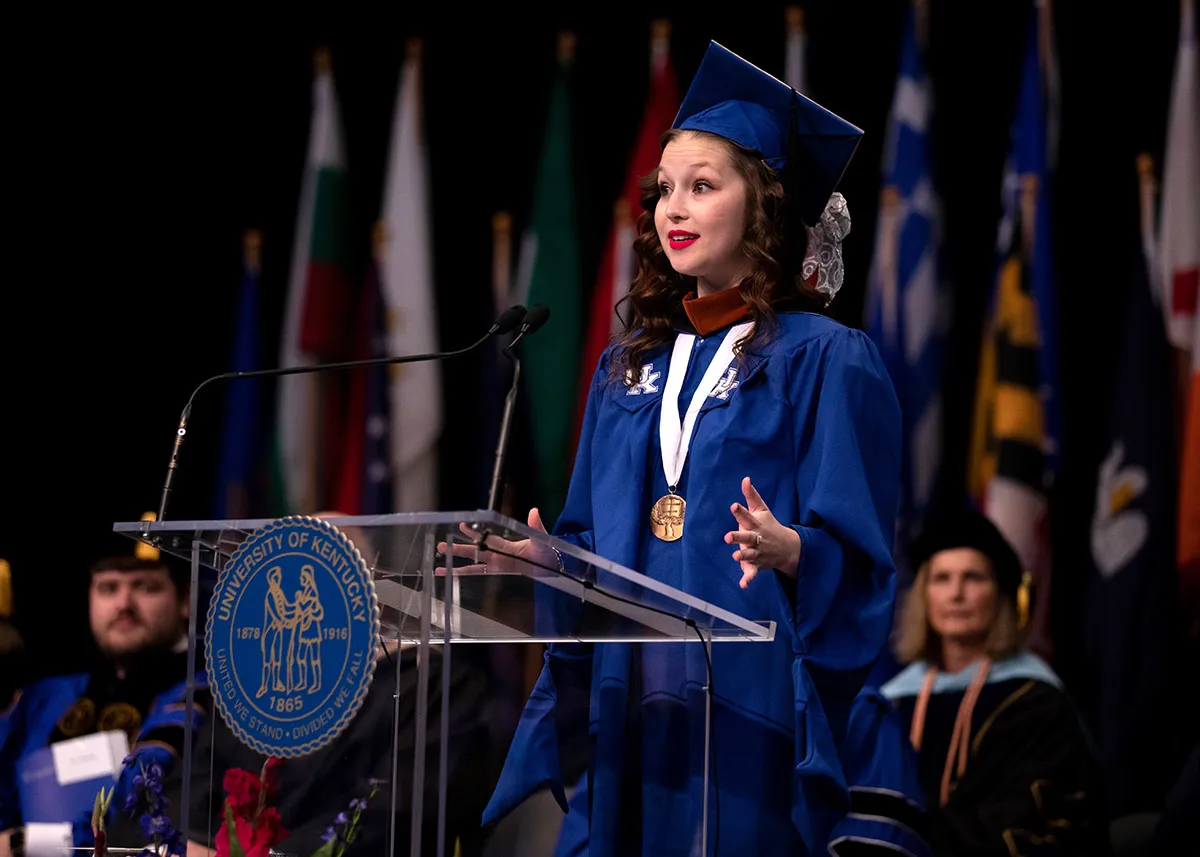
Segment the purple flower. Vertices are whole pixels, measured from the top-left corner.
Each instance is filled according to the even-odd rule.
[[[174,832],[172,823],[166,816],[155,814],[143,814],[140,819],[140,825],[143,835],[152,839],[161,840],[170,837]]]
[[[358,798],[350,800],[350,810],[364,811],[367,807],[367,803],[365,799]]]
[[[322,836],[322,841],[328,842],[336,836],[336,832],[332,826],[327,828],[325,832]]]
[[[334,823],[338,825],[342,825],[346,824],[348,820],[347,816],[345,812],[340,812],[335,818]]]

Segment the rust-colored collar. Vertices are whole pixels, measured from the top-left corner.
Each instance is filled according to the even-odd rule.
[[[746,304],[738,287],[732,287],[700,298],[693,292],[684,297],[683,306],[688,318],[698,334],[702,336],[708,336],[731,325],[751,319],[751,307]]]

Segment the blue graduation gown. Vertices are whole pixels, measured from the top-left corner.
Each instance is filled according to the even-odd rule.
[[[910,743],[907,726],[902,716],[876,686],[868,684],[859,694],[853,706],[842,761],[850,793],[850,809],[834,829],[828,851],[834,855],[895,857],[898,853],[916,857],[932,857],[929,829],[930,823],[918,769],[917,755]]]
[[[0,713],[0,780],[5,786],[0,792],[0,830],[23,824],[29,814],[29,797],[21,793],[19,770],[34,755],[50,745],[58,722],[76,702],[87,694],[92,677],[88,672],[42,678],[24,688],[8,711]],[[203,722],[207,685],[206,672],[197,669],[195,680],[197,689],[195,705],[189,716],[186,707],[186,681],[180,682],[155,696],[130,747],[130,754],[137,761],[125,766],[117,783],[110,808],[110,818],[122,812],[126,797],[133,791],[133,780],[141,768],[156,763],[164,770],[164,779],[175,773],[176,751],[166,739],[190,720],[193,729],[199,729]],[[93,844],[90,822],[93,794],[83,805],[61,807],[62,813],[58,818],[37,818],[42,822],[67,822],[75,825],[75,844],[81,847]]]
[[[777,622],[773,642],[716,644],[712,648],[713,724],[708,842],[719,836],[721,855],[819,853],[849,802],[840,756],[851,706],[890,632],[895,583],[892,547],[900,465],[900,416],[897,398],[875,347],[867,336],[814,313],[782,313],[769,341],[737,362],[736,387],[718,386],[702,405],[678,492],[688,503],[682,539],[661,543],[650,532],[649,508],[667,488],[658,446],[659,418],[672,347],[647,356],[649,385],[632,387],[610,381],[611,347],[602,357],[594,374],[568,497],[553,534],[744,617]],[[706,665],[699,644],[653,643],[548,646],[545,665],[526,707],[483,822],[501,817],[539,788],[549,787],[567,811],[558,758],[563,749],[586,734],[591,746],[589,773],[589,855],[691,854],[699,841]],[[765,569],[745,591],[723,534],[738,527],[729,506],[744,501],[740,485],[748,475],[776,519],[797,529],[803,548],[795,582]],[[696,340],[680,400],[681,415],[725,330]]]

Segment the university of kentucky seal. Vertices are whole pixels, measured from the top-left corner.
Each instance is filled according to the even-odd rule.
[[[238,548],[220,574],[211,600],[206,627],[206,656],[209,679],[217,707],[235,735],[260,754],[293,758],[314,752],[334,739],[355,716],[372,681],[379,628],[379,613],[373,581],[361,555],[345,535],[322,519],[295,515],[278,520],[255,532]]]

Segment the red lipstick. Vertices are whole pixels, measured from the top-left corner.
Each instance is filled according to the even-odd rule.
[[[670,230],[668,233],[669,245],[672,250],[682,250],[694,243],[699,237],[697,234],[681,230]]]

